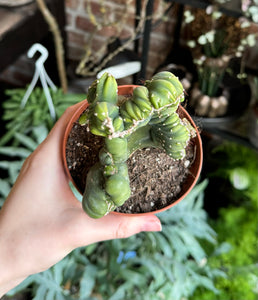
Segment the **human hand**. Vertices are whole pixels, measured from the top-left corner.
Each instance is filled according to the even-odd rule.
[[[61,153],[61,145],[66,125],[73,114],[80,104],[76,104],[68,109],[66,111],[56,124],[44,142],[27,158],[13,187],[0,212],[0,297],[9,290],[25,279],[29,275],[43,271],[47,269],[59,261],[75,248],[110,239],[124,238],[143,231],[161,231],[160,221],[155,215],[141,216],[125,216],[110,214],[100,219],[91,219],[82,209],[81,204],[74,196],[69,186],[68,179],[64,171]]]

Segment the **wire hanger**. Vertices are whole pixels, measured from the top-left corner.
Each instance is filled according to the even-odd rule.
[[[32,81],[31,82],[21,102],[21,108],[24,108],[27,102],[29,97],[33,90],[36,84],[38,79],[40,79],[46,99],[48,104],[50,115],[53,120],[56,120],[56,115],[55,110],[48,86],[49,85],[52,90],[56,91],[57,89],[56,87],[46,72],[45,68],[44,67],[44,63],[48,57],[48,50],[40,44],[35,42],[29,50],[27,54],[29,58],[33,57],[37,51],[41,53],[40,57],[36,60],[35,65],[35,70]]]

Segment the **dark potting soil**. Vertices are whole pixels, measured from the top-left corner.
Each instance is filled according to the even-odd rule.
[[[186,150],[186,157],[181,160],[174,160],[166,154],[164,150],[155,148],[144,148],[133,153],[127,161],[131,188],[131,197],[120,207],[115,211],[126,213],[141,213],[158,210],[174,202],[180,196],[182,184],[189,174],[189,169],[194,160],[194,147],[190,143]],[[79,190],[83,193],[86,181],[87,173],[90,167],[94,165],[98,160],[98,154],[100,149],[103,145],[103,138],[95,136],[87,130],[87,126],[81,126],[77,121],[73,126],[67,142],[66,152],[67,164],[73,179]]]

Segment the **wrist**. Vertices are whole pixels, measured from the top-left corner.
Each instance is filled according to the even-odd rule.
[[[2,228],[5,227],[0,225],[0,297],[16,286],[26,278],[20,272],[16,258],[15,252],[17,251],[18,246],[12,237],[12,234],[6,230]]]
[[[1,278],[0,285],[0,299],[3,296],[13,288],[15,287],[22,282],[25,278],[21,278],[19,279],[11,280],[5,283],[2,283],[2,279]]]

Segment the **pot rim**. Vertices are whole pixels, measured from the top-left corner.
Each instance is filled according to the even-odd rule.
[[[178,198],[168,205],[164,207],[157,210],[148,212],[140,213],[124,213],[113,211],[109,213],[118,215],[135,216],[147,215],[156,214],[166,210],[172,207],[178,203],[186,197],[198,181],[201,172],[203,161],[203,155],[202,142],[200,134],[196,125],[191,117],[185,109],[179,104],[180,113],[184,115],[195,129],[196,131],[196,137],[192,138],[196,146],[195,153],[195,159],[190,169],[189,174],[185,180],[182,187],[182,193]],[[82,101],[81,106],[77,109],[68,123],[65,131],[62,146],[62,155],[65,172],[69,179],[80,194],[82,194],[73,179],[68,168],[66,157],[66,146],[70,131],[73,125],[78,119],[81,114],[89,105],[86,99]],[[132,93],[133,89],[139,85],[122,85],[118,87],[118,94],[121,95],[128,94]]]

